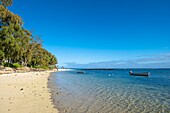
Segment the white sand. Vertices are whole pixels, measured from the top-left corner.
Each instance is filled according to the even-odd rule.
[[[52,100],[51,97],[50,89],[48,89],[48,83],[47,85],[49,74],[50,76],[50,72],[30,72],[26,73],[19,73],[0,75],[0,113],[58,113],[57,109],[55,108],[54,107],[51,101]]]

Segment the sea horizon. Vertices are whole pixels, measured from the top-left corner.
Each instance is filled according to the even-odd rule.
[[[126,69],[170,69],[170,68],[164,67],[166,68],[158,68],[160,67],[156,68],[71,68],[67,67],[69,68],[65,67],[67,68],[57,68],[60,69],[73,69],[77,70],[75,69],[80,70],[113,70]]]

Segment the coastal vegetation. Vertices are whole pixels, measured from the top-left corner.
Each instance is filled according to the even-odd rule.
[[[57,58],[52,54],[50,52],[43,48],[41,39],[37,36],[32,33],[28,30],[23,27],[23,22],[21,17],[13,13],[6,8],[7,6],[11,6],[13,1],[14,0],[0,0],[0,65],[17,68],[17,67],[26,66],[36,68],[41,68],[45,69],[54,68],[57,63]]]
[[[0,0],[1,4],[5,6],[11,6],[13,2],[13,0]]]

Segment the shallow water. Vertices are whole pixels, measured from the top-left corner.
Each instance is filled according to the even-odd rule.
[[[84,74],[76,74],[76,70],[70,71],[66,71],[53,73],[53,78],[55,82],[53,89],[55,88],[56,93],[53,96],[57,109],[62,113],[66,112],[71,113],[170,113],[170,70],[153,70],[155,69],[149,70],[132,70],[138,72],[143,72],[147,71],[151,72],[151,76],[147,77],[133,76],[129,76],[129,70],[120,70],[86,70]]]

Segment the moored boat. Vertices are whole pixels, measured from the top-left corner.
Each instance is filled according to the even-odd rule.
[[[137,73],[135,73],[131,71],[129,73],[130,75],[139,76],[149,76],[150,74],[150,72]]]
[[[81,71],[76,72],[79,74],[85,74],[85,72]]]

